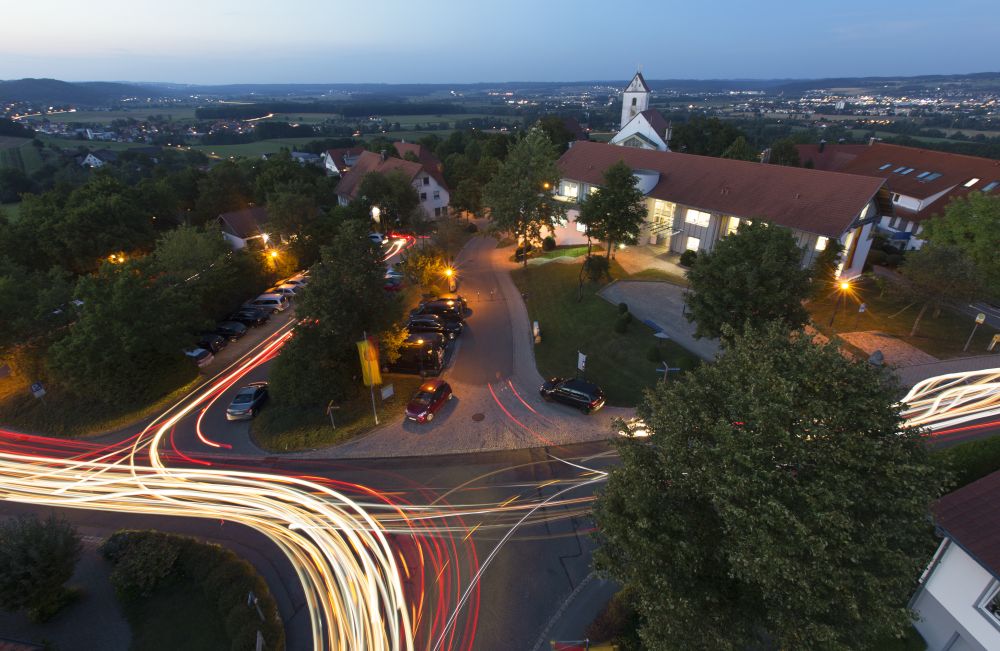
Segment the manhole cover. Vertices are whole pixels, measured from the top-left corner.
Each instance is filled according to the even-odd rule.
[[[476,413],[472,415],[472,420],[476,422],[479,422],[484,420],[485,416],[483,413]]]

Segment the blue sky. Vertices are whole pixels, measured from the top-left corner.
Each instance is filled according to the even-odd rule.
[[[1000,70],[1000,46],[995,31],[1000,22],[1000,2],[979,0],[842,0],[822,3],[817,0],[675,0],[619,2],[584,0],[425,0],[421,2],[394,0],[103,0],[5,3],[0,31],[0,78],[49,77],[71,80],[171,81],[196,83],[403,82],[446,82],[626,79],[639,63],[648,78],[766,78],[960,73]]]

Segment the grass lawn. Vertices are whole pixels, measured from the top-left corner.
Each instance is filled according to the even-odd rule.
[[[666,282],[680,286],[687,287],[689,283],[685,275],[668,272],[660,269],[644,269],[636,273],[627,275],[627,280],[645,280]]]
[[[128,142],[114,142],[91,140],[69,139],[40,134],[37,138],[47,145],[51,144],[62,149],[72,150],[81,147],[91,150],[98,150],[103,149],[115,151],[122,151],[133,148],[151,146],[146,143]]]
[[[605,391],[609,404],[617,406],[634,406],[642,397],[642,389],[653,386],[660,377],[656,371],[662,364],[646,359],[650,349],[657,346],[672,367],[690,370],[700,363],[698,357],[671,340],[662,342],[653,337],[653,329],[634,319],[624,334],[615,333],[614,326],[618,316],[617,308],[597,295],[600,285],[585,284],[582,302],[577,302],[579,268],[578,264],[547,264],[514,270],[512,277],[522,294],[527,294],[527,305],[530,318],[539,322],[543,341],[535,347],[536,365],[543,376],[570,376],[576,374],[577,351],[587,354],[587,377],[600,385]],[[612,263],[612,276],[621,278],[627,276],[617,263]]]
[[[131,627],[132,637],[130,648],[134,651],[172,651],[178,649],[193,651],[210,651],[229,648],[232,643],[226,633],[224,622],[219,618],[219,609],[216,603],[199,588],[179,581],[170,581],[155,590],[147,599],[125,605],[124,611]]]
[[[871,280],[864,279],[855,284],[845,304],[841,304],[832,328],[828,326],[837,297],[832,294],[823,300],[812,301],[807,305],[814,324],[824,334],[830,335],[837,332],[878,331],[895,336],[933,356],[943,359],[972,355],[985,354],[988,344],[997,330],[987,325],[978,328],[967,353],[961,351],[974,326],[974,317],[949,310],[943,310],[938,318],[934,318],[932,310],[927,310],[916,337],[908,336],[914,321],[920,309],[920,305],[901,300],[886,293],[885,297],[880,297],[880,291]],[[866,311],[860,314],[858,310],[861,303],[866,303]]]
[[[43,161],[38,149],[32,145],[30,139],[15,138],[0,136],[0,168],[10,167],[22,170],[26,174],[30,175],[42,167]]]
[[[163,116],[173,120],[194,119],[196,109],[192,107],[139,107],[132,109],[108,111],[77,111],[53,114],[46,116],[50,122],[59,123],[95,123],[108,124],[117,119],[126,119],[145,120],[151,116]]]
[[[293,451],[333,445],[341,443],[366,433],[375,427],[370,392],[366,389],[333,413],[337,429],[332,428],[324,405],[309,409],[271,404],[262,410],[253,422],[251,433],[254,443],[263,449],[275,452]],[[378,386],[374,394],[380,423],[396,418],[401,414],[410,397],[422,381],[418,375],[387,374],[383,375],[384,385],[393,384],[394,396],[385,401],[381,399]]]
[[[308,138],[291,138],[266,140],[234,145],[193,145],[191,149],[201,151],[206,154],[220,158],[239,157],[258,157],[264,154],[276,153],[283,149],[291,150],[296,146],[302,146],[317,139],[319,137],[310,137]]]

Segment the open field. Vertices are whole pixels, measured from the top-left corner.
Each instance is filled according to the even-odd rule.
[[[617,406],[633,406],[641,400],[643,389],[651,387],[660,379],[657,369],[662,363],[646,358],[652,348],[656,348],[674,366],[687,370],[694,368],[701,360],[672,340],[663,341],[653,338],[653,330],[635,318],[624,333],[616,333],[614,327],[619,314],[617,308],[596,294],[602,285],[590,283],[585,284],[582,301],[576,302],[580,264],[551,263],[512,271],[512,277],[519,290],[527,296],[526,302],[531,320],[540,322],[543,341],[534,348],[538,370],[544,377],[576,375],[577,351],[587,354],[586,376],[604,388],[609,404]],[[617,263],[612,262],[612,277],[620,278],[628,276]]]
[[[220,158],[258,157],[263,154],[278,153],[282,148],[291,150],[294,146],[300,146],[320,138],[319,136],[305,138],[294,138],[266,140],[234,145],[192,145],[191,149],[201,151],[208,155]]]
[[[130,119],[143,120],[151,116],[158,115],[164,116],[174,120],[194,119],[196,109],[192,107],[143,107],[125,110],[105,111],[79,111],[59,113],[44,116],[52,123],[87,123],[108,124],[116,119]]]
[[[104,149],[116,151],[123,151],[132,148],[150,146],[146,143],[140,143],[97,141],[60,138],[42,134],[37,138],[47,145],[52,144],[57,147],[64,149],[71,150],[81,147],[91,150],[95,150]]]
[[[38,149],[33,146],[30,139],[6,137],[0,136],[0,168],[10,167],[19,169],[30,175],[43,165],[43,161]]]

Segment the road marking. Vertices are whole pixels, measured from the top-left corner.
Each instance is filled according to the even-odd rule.
[[[478,524],[469,531],[463,539],[463,542],[467,541],[473,534],[482,524],[482,522]]]

